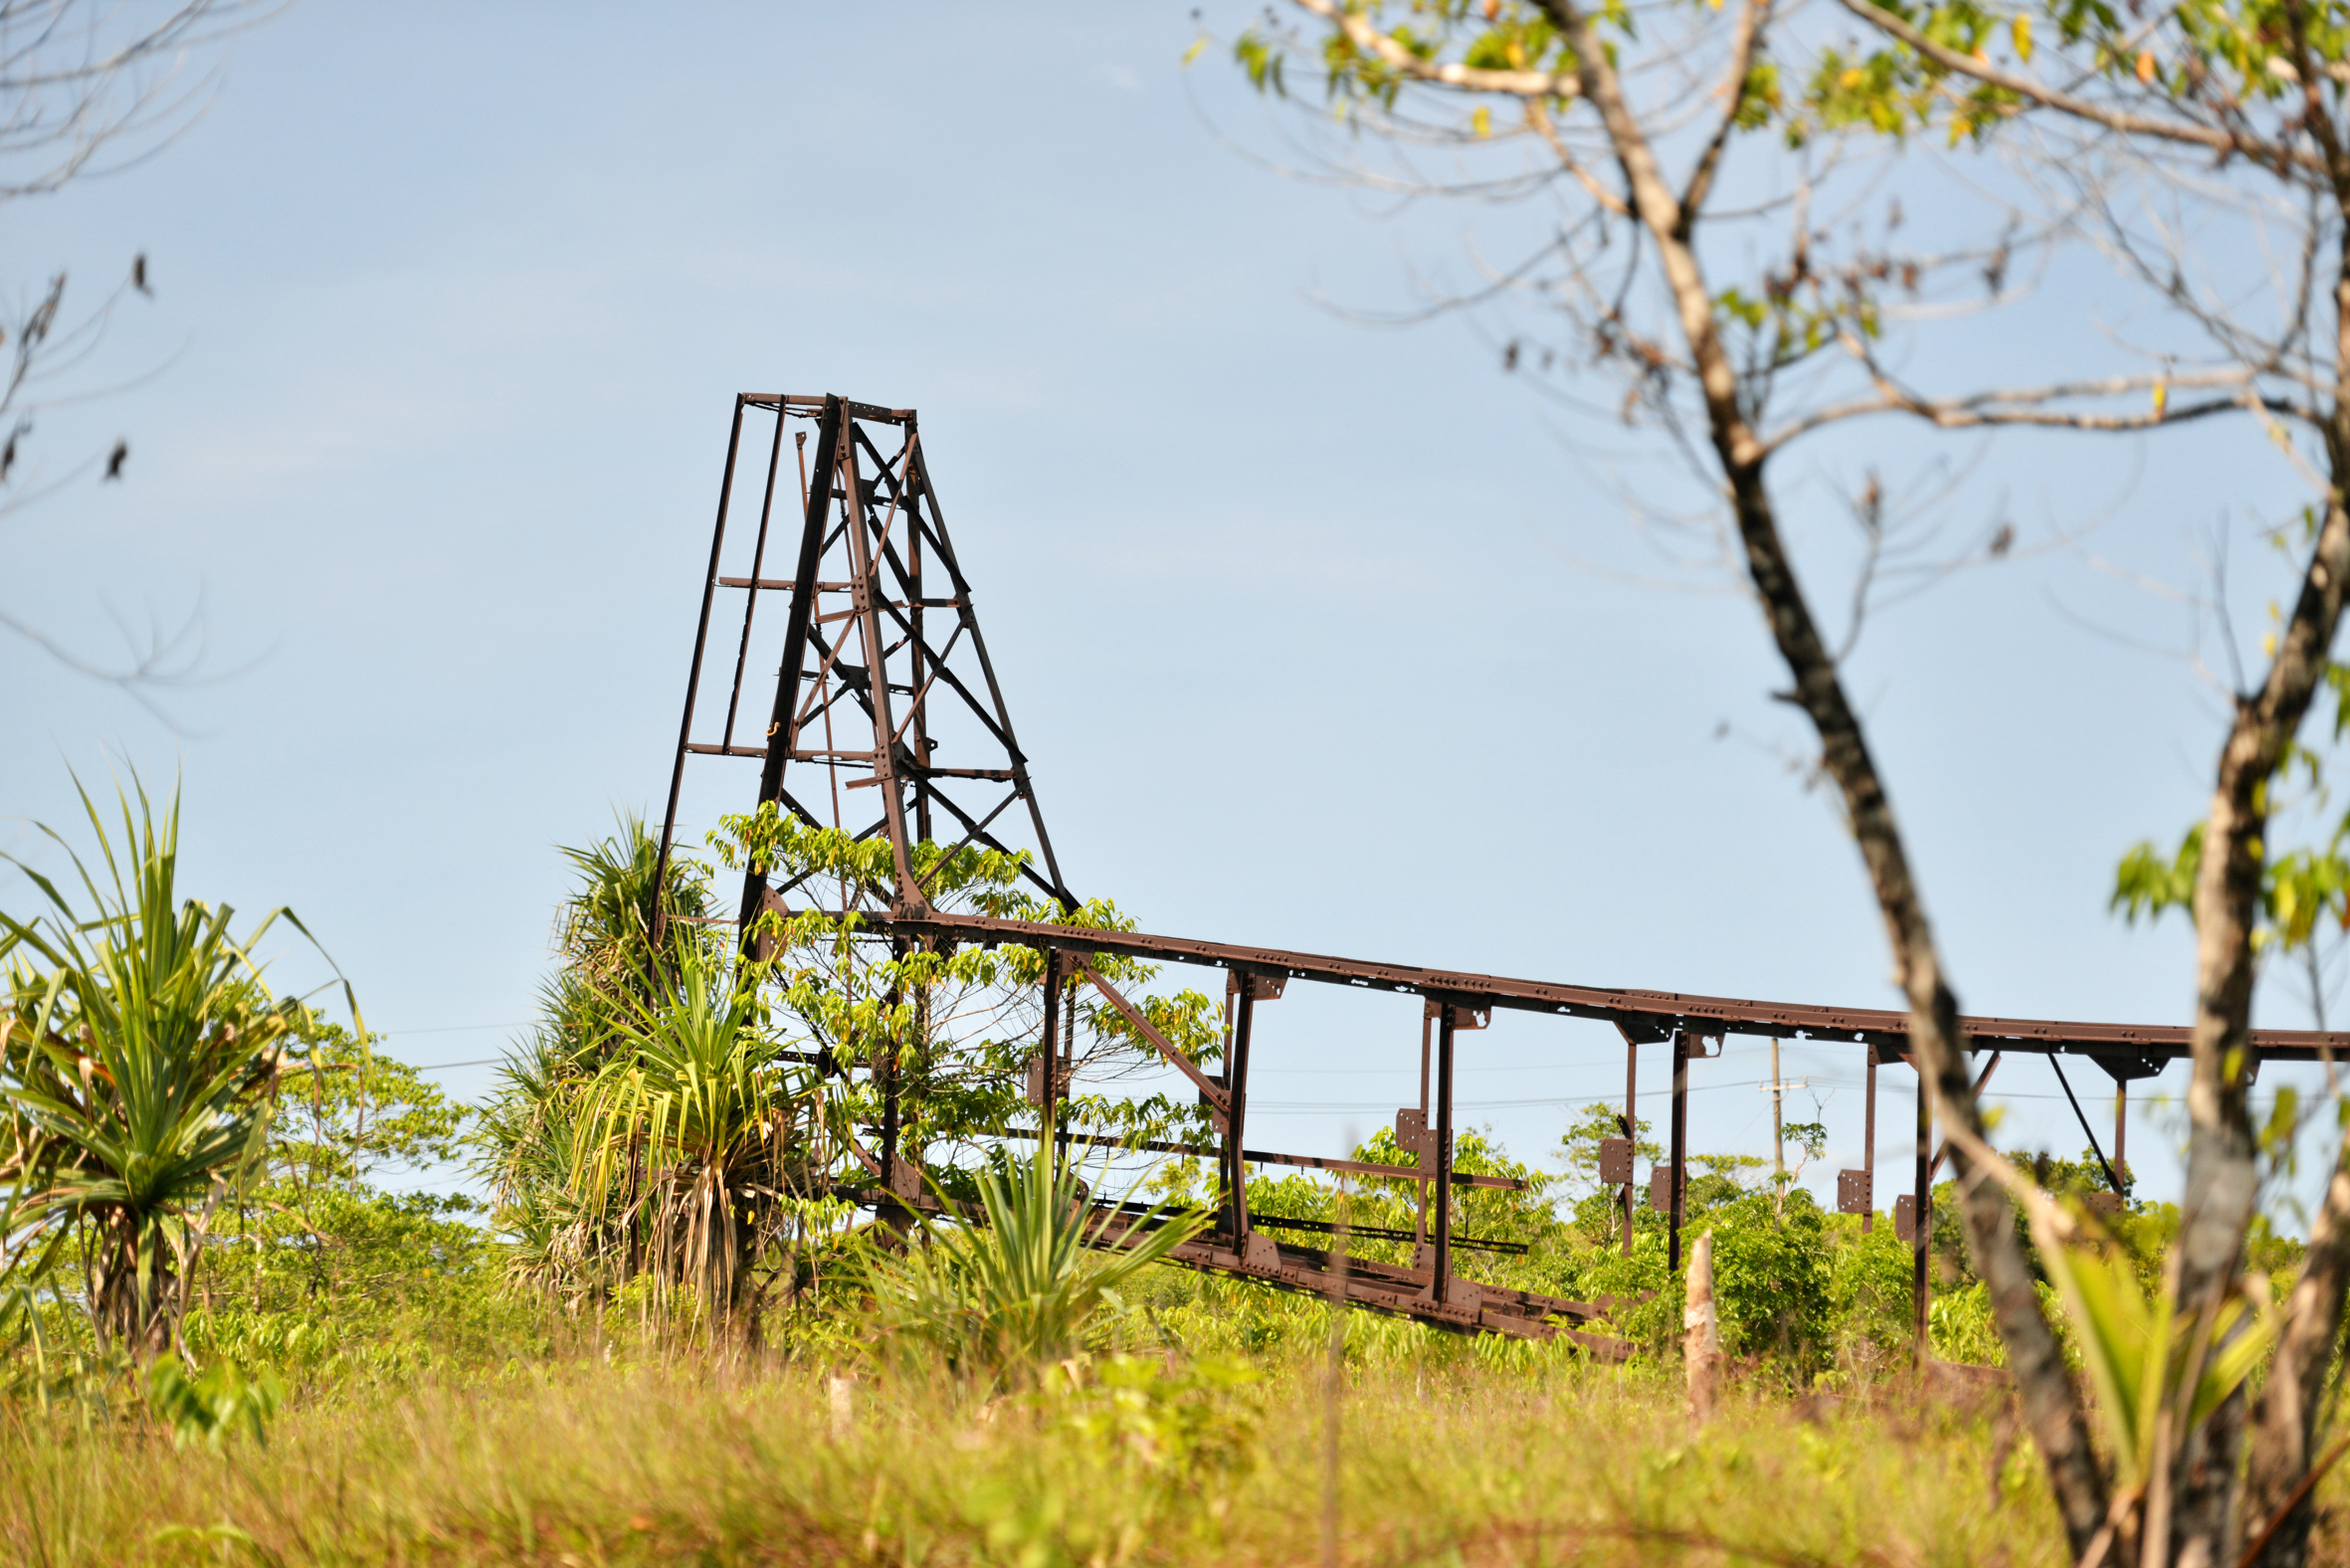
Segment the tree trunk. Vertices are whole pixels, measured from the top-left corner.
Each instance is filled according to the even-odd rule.
[[[1710,1231],[1696,1239],[1687,1273],[1684,1314],[1684,1357],[1688,1416],[1693,1428],[1702,1427],[1711,1417],[1718,1399],[1721,1359],[1712,1271],[1712,1235]]]
[[[2350,1276],[2350,1140],[2345,1140],[2315,1223],[2301,1274],[2285,1305],[2286,1322],[2254,1416],[2251,1462],[2246,1484],[2245,1528],[2256,1535],[2286,1506],[2312,1463],[2318,1411],[2342,1317],[2346,1274]],[[2279,1524],[2258,1560],[2259,1568],[2292,1568],[2305,1560],[2313,1510],[2304,1498]]]
[[[1791,697],[1812,722],[1872,883],[1909,1011],[1909,1037],[1916,1063],[1943,1112],[1982,1132],[1957,1024],[1957,998],[1948,986],[1895,817],[1839,675],[1787,556],[1763,475],[1766,455],[1739,402],[1737,374],[1718,332],[1713,299],[1687,236],[1694,222],[1666,182],[1590,19],[1570,0],[1542,0],[1575,49],[1581,90],[1601,115],[1639,219],[1655,242],[1706,406],[1708,427],[1754,589],[1795,686]],[[2052,1330],[2044,1317],[2005,1193],[1995,1184],[1972,1179],[1972,1164],[1960,1154],[1956,1169],[1969,1242],[1988,1287],[2029,1424],[2042,1450],[2076,1560],[2105,1520],[2107,1487]]]
[[[89,1266],[89,1309],[96,1342],[101,1351],[120,1349],[142,1364],[173,1347],[177,1326],[177,1273],[159,1235],[150,1233],[128,1209],[116,1208],[105,1211],[96,1222],[98,1234]],[[142,1272],[143,1239],[156,1244]]]
[[[2327,671],[2350,570],[2350,514],[2343,499],[2350,483],[2350,227],[2340,238],[2334,291],[2336,378],[2325,437],[2330,487],[2299,592],[2258,693],[2241,698],[2222,759],[2195,891],[2198,968],[2188,1189],[2173,1263],[2183,1314],[2214,1301],[2236,1276],[2257,1177],[2247,1092],[2255,1065],[2248,1041],[2254,964],[2251,940],[2259,907],[2267,782],[2283,761]],[[2350,1191],[2338,1160],[2296,1289],[2252,1438],[2247,1484],[2248,1528],[2261,1530],[2307,1470],[2318,1406],[2350,1276]],[[2208,1495],[2231,1478],[2244,1418],[2241,1393],[2216,1417],[2207,1440],[2180,1459],[2180,1491],[2194,1487],[2195,1513],[2179,1520],[2179,1561],[2229,1565],[2239,1524]],[[2335,210],[2350,219],[2350,161],[2311,74],[2309,128],[2325,151]],[[2306,1557],[2308,1508],[2273,1536],[2262,1560],[2270,1565],[2296,1565]],[[2307,7],[2289,0],[2285,9],[2298,57],[2309,62]]]

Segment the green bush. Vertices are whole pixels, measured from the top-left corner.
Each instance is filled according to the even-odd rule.
[[[1811,1194],[1799,1189],[1788,1193],[1780,1206],[1767,1194],[1752,1194],[1720,1206],[1710,1218],[1716,1306],[1724,1352],[1733,1358],[1772,1363],[1802,1381],[1825,1367],[1833,1343],[1829,1257],[1824,1214]]]
[[[1901,1362],[1908,1356],[1912,1326],[1913,1251],[1886,1222],[1862,1233],[1856,1222],[1842,1233],[1832,1259],[1830,1291],[1835,1355],[1840,1365],[1858,1370]]]

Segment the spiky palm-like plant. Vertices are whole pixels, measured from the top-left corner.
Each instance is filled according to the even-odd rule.
[[[652,936],[659,846],[636,814],[621,812],[611,838],[561,850],[579,878],[558,911],[554,936],[561,965],[542,988],[541,1021],[513,1055],[478,1128],[479,1169],[496,1188],[498,1228],[508,1236],[509,1276],[572,1307],[601,1296],[641,1269],[653,1250],[642,1220],[644,1161],[634,1153],[603,1161],[593,1144],[607,1129],[588,1100],[607,1071],[631,1058],[630,1030],[663,991],[659,976],[685,951],[716,950],[715,938],[697,918],[707,909],[706,870],[685,856],[672,860],[664,899],[673,920],[657,955]]]
[[[758,970],[687,947],[679,951],[673,972],[648,974],[617,1019],[612,1056],[585,1092],[581,1122],[595,1133],[580,1146],[590,1158],[576,1170],[574,1191],[592,1202],[632,1191],[656,1278],[684,1287],[713,1327],[732,1318],[749,1271],[773,1234],[784,1194],[799,1185],[797,1108],[813,1074],[787,1057],[766,1024]]]
[[[176,879],[179,817],[177,793],[160,820],[134,778],[136,804],[117,786],[122,842],[118,849],[96,801],[80,790],[101,857],[97,868],[67,849],[91,911],[84,913],[52,880],[17,862],[47,905],[28,919],[0,912],[0,960],[6,960],[7,1012],[0,1020],[0,1282],[38,1283],[78,1245],[85,1272],[87,1308],[99,1346],[146,1358],[173,1345],[213,1208],[263,1149],[284,1049],[310,1016],[301,1002],[271,1000],[254,946],[280,918],[302,930],[290,909],[275,909],[241,938],[231,931],[232,910],[180,897]]]
[[[569,1061],[561,1049],[542,1040],[533,1052],[510,1061],[475,1134],[486,1155],[477,1169],[493,1183],[496,1196],[495,1224],[506,1236],[506,1270],[509,1281],[571,1308],[618,1282],[606,1265],[621,1250],[613,1245],[618,1223],[599,1218],[599,1205],[584,1201],[574,1190],[572,1175],[586,1160],[578,1083],[567,1076]]]
[[[561,852],[580,874],[577,888],[558,912],[556,938],[565,966],[545,999],[548,1017],[571,1030],[593,1034],[610,1009],[651,996],[646,977],[673,962],[680,951],[698,944],[697,918],[708,911],[707,871],[689,856],[672,859],[662,900],[672,921],[656,954],[653,935],[657,912],[655,882],[661,849],[638,816],[624,811],[618,815],[615,835],[583,848],[566,846]]]
[[[985,1224],[925,1224],[921,1245],[875,1257],[866,1268],[879,1337],[885,1350],[936,1354],[960,1379],[995,1386],[1026,1381],[1042,1369],[1091,1347],[1098,1338],[1100,1308],[1116,1301],[1118,1287],[1198,1232],[1207,1216],[1154,1211],[1140,1220],[1121,1246],[1102,1248],[1074,1172],[1057,1167],[1050,1145],[1041,1144],[1033,1156],[1002,1173],[977,1173]]]

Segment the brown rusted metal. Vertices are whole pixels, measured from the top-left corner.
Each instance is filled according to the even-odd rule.
[[[1932,1167],[1929,1157],[1932,1128],[1928,1084],[1922,1069],[1917,1074],[1915,1116],[1915,1188],[1912,1198],[1912,1230],[1909,1238],[1913,1251],[1913,1351],[1915,1364],[1921,1373],[1930,1361],[1929,1308],[1932,1220]]]
[[[1198,964],[1367,989],[1454,999],[1468,1004],[1608,1021],[1662,1043],[1683,1024],[1698,1034],[1877,1042],[1888,1056],[1906,1055],[1907,1015],[1883,1010],[1814,1007],[1643,990],[1602,988],[1425,968],[1247,945],[953,913],[884,919],[951,940],[981,945],[1059,946],[1150,960]],[[2188,1029],[1968,1016],[1959,1020],[1971,1050],[2076,1055],[2098,1060],[2158,1055],[2167,1061],[2190,1051]],[[2350,1053],[2350,1034],[2256,1029],[2248,1038],[2261,1058],[2317,1062],[2323,1052]]]
[[[1873,1043],[1862,1047],[1865,1058],[1865,1088],[1863,1182],[1867,1193],[1861,1211],[1861,1229],[1864,1234],[1872,1233],[1874,1214],[1873,1179],[1876,1149],[1876,1110],[1878,1052]]]
[[[1638,1144],[1637,1086],[1638,1040],[1626,1034],[1627,1069],[1625,1109],[1621,1119],[1625,1153],[1619,1180],[1621,1185],[1620,1197],[1623,1216],[1622,1253],[1629,1258],[1634,1250],[1636,1229],[1635,1180],[1635,1160]],[[1604,1184],[1610,1179],[1604,1171],[1601,1179]]]
[[[1063,874],[929,476],[914,411],[827,397],[756,393],[736,397],[657,866],[667,879],[687,761],[760,763],[750,802],[825,827],[794,792],[795,769],[822,769],[837,820],[842,800],[869,802],[874,819],[853,836],[887,843],[889,884],[846,885],[844,902],[895,951],[1024,945],[1044,957],[1043,1018],[1033,1079],[1039,1138],[1166,1153],[1207,1154],[1189,1144],[1108,1138],[1071,1126],[1066,1112],[1077,983],[1091,985],[1132,1035],[1194,1083],[1215,1127],[1219,1228],[1178,1248],[1173,1261],[1456,1329],[1571,1339],[1607,1356],[1629,1347],[1581,1329],[1609,1307],[1488,1286],[1454,1274],[1454,1251],[1481,1245],[1453,1231],[1452,1194],[1466,1187],[1522,1190],[1522,1183],[1453,1171],[1458,1036],[1499,1008],[1613,1023],[1628,1044],[1623,1153],[1638,1145],[1637,1053],[1643,1043],[1671,1046],[1670,1155],[1651,1174],[1675,1270],[1687,1200],[1689,1067],[1728,1034],[1860,1043],[1868,1053],[1867,1148],[1854,1200],[1873,1210],[1875,1066],[1906,1053],[1906,1014],[1531,980],[938,909],[915,863],[916,848],[950,838],[947,856],[973,846],[1021,858],[1019,876],[1064,911],[1080,908]],[[1289,978],[1423,998],[1421,1101],[1396,1121],[1411,1166],[1253,1150],[1245,1146],[1249,1073],[1261,1002],[1276,997]],[[1313,1223],[1251,1219],[1246,1184],[1250,1164],[1276,1164],[1413,1182],[1421,1195],[1411,1269],[1280,1242],[1271,1231],[1313,1232]],[[1098,972],[1100,956],[1225,969],[1228,973],[1224,1073],[1207,1074]],[[1982,1017],[1959,1021],[1971,1049],[2088,1057],[2124,1084],[2189,1052],[2186,1028]],[[901,1146],[905,1126],[894,1063],[871,1070],[826,1058],[827,1072],[875,1072],[881,1112],[880,1160],[852,1138],[847,1149],[875,1184],[853,1189],[879,1208],[940,1208]],[[747,561],[726,570],[727,520],[747,419],[772,417],[757,532]],[[1915,1191],[1896,1202],[1896,1223],[1915,1251],[1915,1327],[1923,1345],[1932,1217],[1929,1102],[1919,1085]],[[735,731],[754,649],[759,596],[788,594],[767,730],[747,739]],[[786,422],[800,420],[801,534],[788,578],[765,575]],[[713,697],[702,679],[720,592],[742,594],[743,623],[715,734],[697,732],[699,709]],[[2250,1036],[2255,1054],[2292,1061],[2350,1054],[2350,1036],[2264,1029]],[[761,914],[786,910],[790,892],[752,864],[734,917],[752,943]],[[1117,1205],[1092,1205],[1095,1241],[1118,1246],[1145,1218]],[[1622,1187],[1625,1247],[1634,1243],[1633,1162],[1608,1148],[1602,1181]],[[2117,1092],[2116,1173],[2127,1099]]]
[[[1454,1122],[1453,1109],[1458,1009],[1445,1006],[1437,1028],[1436,1110],[1433,1132],[1435,1197],[1431,1241],[1432,1272],[1431,1298],[1439,1307],[1446,1305],[1453,1288],[1451,1222],[1453,1206],[1450,1182],[1454,1149]]]
[[[1872,1171],[1848,1169],[1838,1172],[1837,1212],[1860,1215],[1865,1220],[1873,1212]]]
[[[693,748],[690,743],[701,670],[715,593],[746,400],[737,397],[723,473],[707,572],[705,578],[682,721],[679,746],[670,783],[663,838],[656,865],[655,903],[652,920],[657,950],[666,927],[668,908],[665,896],[673,827],[677,816],[686,757]]]
[[[1667,1191],[1668,1271],[1677,1277],[1681,1265],[1681,1231],[1685,1212],[1688,1162],[1687,1129],[1688,1066],[1693,1044],[1686,1029],[1675,1032],[1673,1040],[1670,1123],[1670,1177]]]
[[[1386,1164],[1323,1156],[1246,1149],[1242,1155],[1249,1164],[1273,1164],[1403,1181],[1427,1181],[1428,1168]],[[1071,1133],[1071,1141],[1088,1147],[1179,1154],[1212,1159],[1217,1153],[1216,1148],[1192,1144],[1100,1134]],[[1503,1191],[1527,1191],[1528,1184],[1519,1180],[1455,1170],[1451,1178],[1454,1187]]]

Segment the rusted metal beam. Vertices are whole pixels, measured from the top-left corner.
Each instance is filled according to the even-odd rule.
[[[1668,1244],[1667,1253],[1669,1274],[1677,1276],[1681,1263],[1680,1237],[1685,1207],[1687,1162],[1687,1117],[1689,1038],[1685,1032],[1675,1032],[1672,1043],[1672,1068],[1670,1107],[1670,1169],[1667,1204]]]
[[[898,922],[940,938],[982,945],[1050,946],[1160,961],[1188,963],[1496,1007],[1607,1021],[1662,1041],[1682,1024],[1703,1037],[1727,1034],[1877,1041],[1892,1051],[1906,1051],[1907,1014],[1891,1010],[1809,1006],[1634,989],[1602,988],[1353,959],[1273,948],[939,911],[876,922],[879,927]],[[2188,1028],[1971,1016],[1959,1020],[1971,1047],[2046,1054],[2185,1057],[2191,1048]],[[2319,1060],[2321,1052],[2350,1056],[2350,1034],[2255,1029],[2249,1038],[2261,1057],[2278,1060]]]
[[[1915,1364],[1921,1375],[1930,1359],[1929,1314],[1933,1171],[1928,1157],[1931,1138],[1930,1096],[1922,1068],[1917,1075],[1915,1117],[1915,1189],[1913,1195],[1913,1336]]]
[[[1237,1000],[1236,1022],[1227,1069],[1228,1103],[1223,1136],[1227,1206],[1225,1224],[1236,1245],[1244,1244],[1249,1233],[1247,1189],[1248,1163],[1243,1145],[1247,1097],[1247,1086],[1256,1000],[1254,977],[1243,977]]]
[[[666,881],[685,768],[694,718],[700,679],[741,435],[745,398],[737,398],[732,420],[711,546],[681,724],[679,749],[673,768],[661,844],[657,855],[653,930],[656,948],[660,946],[667,924],[667,900],[659,896]]]
[[[1255,1227],[1348,1238],[1407,1243],[1416,1242],[1413,1232],[1392,1228],[1279,1216],[1257,1215],[1252,1218]],[[1450,1241],[1455,1248],[1512,1256],[1523,1256],[1531,1250],[1527,1244],[1482,1237],[1454,1236]]]
[[[1863,1184],[1867,1189],[1867,1206],[1861,1215],[1860,1228],[1863,1234],[1870,1234],[1873,1228],[1874,1202],[1873,1172],[1875,1164],[1876,1122],[1876,1100],[1878,1058],[1874,1045],[1863,1047],[1865,1058],[1865,1087]]]
[[[1439,1306],[1447,1305],[1452,1279],[1451,1237],[1451,1179],[1454,1153],[1454,1086],[1457,1021],[1455,1009],[1446,1005],[1438,1022],[1435,1085],[1435,1125],[1433,1131],[1435,1187],[1431,1250],[1433,1273],[1432,1297]]]
[[[1099,975],[1093,967],[1079,959],[1077,972],[1094,987],[1129,1026],[1166,1061],[1185,1075],[1219,1111],[1229,1116],[1231,1111],[1231,1095],[1158,1030],[1139,1009]]]

